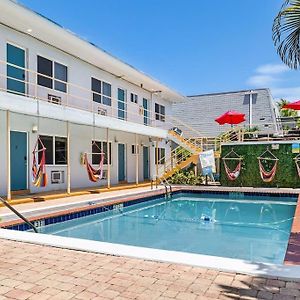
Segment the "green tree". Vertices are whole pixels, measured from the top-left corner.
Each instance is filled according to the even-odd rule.
[[[297,117],[297,112],[295,110],[287,109],[283,109],[283,106],[289,103],[287,100],[283,99],[281,99],[280,102],[277,103],[279,110],[281,118],[282,117]]]
[[[283,62],[291,68],[294,69],[298,69],[300,65],[300,0],[285,0],[285,1],[280,11],[274,20],[273,27],[273,39],[274,43],[277,48],[277,51]]]

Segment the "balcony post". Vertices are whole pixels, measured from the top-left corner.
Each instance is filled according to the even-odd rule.
[[[7,200],[10,201],[11,199],[11,165],[10,140],[10,113],[8,109],[7,112],[6,118],[7,124],[6,123],[7,130],[6,134],[7,134],[6,138],[7,148],[6,146],[7,156]]]
[[[135,155],[136,163],[135,161],[136,169],[136,185],[140,184],[139,183],[139,156],[138,141],[138,137],[136,133],[135,135]]]
[[[70,157],[70,124],[68,120],[67,122],[67,194],[70,194],[71,192],[71,174]]]
[[[107,149],[107,188],[110,189],[111,185],[111,175],[110,162],[111,152],[110,154],[109,139],[109,128],[107,128],[106,133]]]

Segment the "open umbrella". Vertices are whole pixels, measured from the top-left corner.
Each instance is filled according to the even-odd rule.
[[[245,114],[244,114],[231,110],[232,111],[228,111],[222,115],[218,117],[218,118],[214,120],[221,125],[228,124],[232,124],[230,125],[237,124],[238,124],[245,121]]]
[[[300,100],[297,101],[292,103],[289,103],[285,105],[281,108],[286,109],[300,110]]]

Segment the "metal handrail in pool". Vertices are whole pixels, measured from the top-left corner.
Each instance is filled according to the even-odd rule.
[[[0,197],[0,201],[15,214],[20,218],[29,226],[33,229],[35,233],[38,233],[38,231],[34,225],[24,216],[9,204],[7,201]]]

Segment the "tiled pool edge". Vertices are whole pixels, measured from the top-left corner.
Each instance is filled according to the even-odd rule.
[[[224,189],[210,190],[201,188],[177,187],[173,189],[175,193],[185,192],[209,194],[227,194],[239,192],[248,195],[260,195],[281,197],[284,196],[293,196],[298,195],[298,201],[295,216],[284,263],[285,265],[279,266],[264,264],[255,264],[233,259],[196,254],[182,253],[162,250],[128,246],[119,245],[99,242],[91,247],[90,242],[76,239],[76,243],[81,245],[80,249],[76,249],[80,246],[74,246],[70,240],[58,242],[56,241],[62,237],[54,237],[50,235],[47,237],[48,241],[42,242],[43,238],[38,238],[39,242],[35,239],[38,237],[27,239],[26,235],[18,238],[14,234],[19,236],[19,232],[12,231],[13,235],[9,237],[9,233],[2,236],[3,232],[1,228],[0,237],[18,241],[63,248],[91,252],[103,253],[113,255],[133,257],[144,259],[178,263],[211,268],[233,272],[240,272],[255,275],[264,275],[287,278],[300,278],[300,266],[291,266],[300,264],[300,195],[295,191],[285,192],[271,191],[273,192],[248,189],[244,189],[240,191]],[[91,205],[65,210],[59,212],[36,216],[28,219],[32,221],[44,219],[50,217],[75,213],[114,205],[130,201],[134,204],[135,200],[139,200],[137,203],[146,201],[159,195],[163,196],[165,192],[161,190],[151,191],[147,191],[139,194],[123,196],[112,200],[108,199],[104,202],[98,203],[95,205]],[[1,224],[1,227],[5,226],[7,227],[22,223],[22,221],[10,221]],[[297,268],[299,275],[295,277],[294,268]],[[110,244],[104,249],[102,248],[104,244]],[[117,246],[116,252],[111,249]],[[145,250],[148,256],[144,257]],[[71,220],[67,218],[64,220]],[[166,255],[169,257],[162,257]]]
[[[284,263],[288,265],[300,265],[300,196],[299,194],[298,199],[297,206],[295,211],[294,220],[292,226],[291,233],[289,239],[288,245],[285,258]]]

